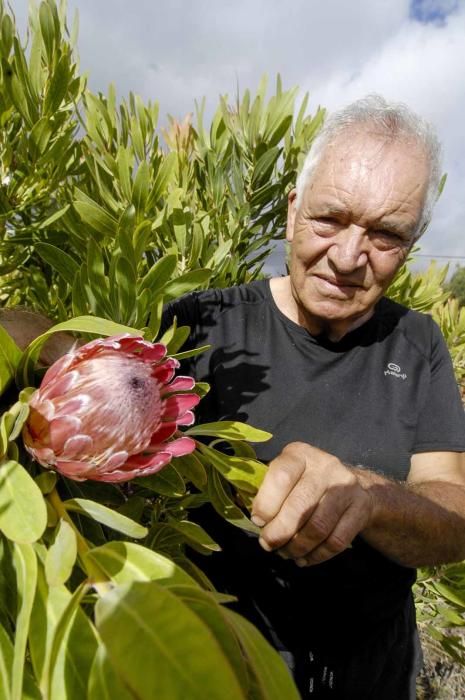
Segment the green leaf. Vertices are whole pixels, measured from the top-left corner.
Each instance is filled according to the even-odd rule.
[[[134,315],[136,304],[136,274],[134,269],[129,260],[123,256],[119,256],[116,264],[115,275],[119,304],[119,308],[120,318],[124,320],[129,319]]]
[[[194,349],[176,353],[172,355],[174,357],[179,360],[196,356],[210,349],[212,345],[206,345]]]
[[[166,345],[167,349],[167,354],[173,356],[184,344],[190,335],[190,327],[186,326],[180,326],[175,329]],[[159,341],[165,344],[163,338]]]
[[[12,643],[2,624],[0,622],[0,687],[2,690],[3,695],[1,697],[5,700],[10,700],[11,696],[11,677],[14,652]]]
[[[191,609],[168,589],[151,582],[135,582],[115,588],[97,602],[95,611],[98,631],[105,645],[112,664],[117,667],[128,688],[141,700],[171,700],[185,698],[192,700],[245,700],[236,677],[228,661],[210,630]],[[162,673],[147,673],[146,669],[162,669]]]
[[[43,117],[34,125],[30,135],[40,154],[43,154],[48,145],[53,132],[53,124],[48,117]],[[65,209],[54,213],[52,216],[54,221],[61,217],[70,206],[66,205]],[[49,223],[48,218],[45,222],[40,222],[38,226],[40,230],[48,228]]]
[[[42,535],[47,525],[47,513],[45,503],[40,489],[22,465],[13,460],[5,460],[0,465],[0,528],[9,540],[19,543],[31,543],[37,541]]]
[[[236,613],[225,608],[224,613],[227,619],[234,630],[244,651],[250,669],[254,676],[254,689],[257,697],[267,700],[297,700],[301,697],[296,688],[288,669],[278,653],[266,641],[259,631],[248,621]]]
[[[272,434],[248,425],[248,424],[237,421],[220,421],[194,426],[186,431],[186,435],[197,436],[211,436],[221,438],[228,440],[243,440],[251,442],[264,442],[272,438]]]
[[[73,258],[58,247],[45,243],[39,243],[41,242],[35,244],[35,249],[43,260],[47,263],[72,287],[73,285],[75,276],[79,270],[79,265]]]
[[[454,588],[450,586],[444,584],[436,580],[433,584],[433,588],[442,596],[447,600],[455,604],[460,606],[461,608],[465,608],[465,592],[464,592],[458,588]]]
[[[133,164],[133,158],[131,149],[123,146],[119,146],[116,158],[118,169],[119,181],[122,192],[127,201],[131,201],[132,197],[132,191],[131,176]]]
[[[193,522],[185,520],[179,521],[172,518],[168,522],[172,528],[181,533],[187,541],[187,544],[191,544],[195,549],[196,545],[200,545],[202,550],[204,548],[211,551],[221,551],[221,547],[215,542],[201,526]]]
[[[71,574],[77,557],[77,541],[75,532],[68,522],[61,519],[58,526],[53,544],[48,549],[45,561],[45,571],[48,584],[52,586],[63,584],[67,581]]]
[[[52,12],[49,4],[42,2],[39,8],[39,17],[40,29],[49,61],[52,58],[55,39],[55,30]]]
[[[164,255],[155,265],[154,264],[142,279],[139,288],[139,294],[146,288],[150,290],[153,295],[157,294],[171,278],[176,269],[177,261],[177,256],[174,254]]]
[[[137,484],[157,493],[170,497],[179,497],[184,495],[186,489],[183,479],[178,473],[176,469],[172,464],[168,464],[163,469],[156,473],[145,477],[141,477],[134,480]]]
[[[207,269],[199,269],[189,271],[170,282],[168,282],[164,288],[164,294],[167,301],[175,298],[193,290],[206,283],[212,276],[212,271]]]
[[[164,159],[155,178],[154,184],[147,203],[147,209],[149,209],[158,202],[158,201],[162,196],[166,196],[166,189],[171,177],[178,159],[178,154],[175,152],[170,152]]]
[[[144,159],[138,167],[133,187],[132,201],[136,209],[136,212],[139,217],[144,213],[149,192],[150,172],[149,165]]]
[[[1,461],[7,452],[11,450],[13,446],[11,443],[18,438],[26,421],[29,414],[29,405],[21,400],[14,404],[11,408],[2,415],[0,422],[0,447]]]
[[[65,501],[64,505],[67,511],[72,511],[88,517],[104,525],[135,539],[139,539],[145,537],[148,532],[147,528],[133,521],[127,517],[99,503],[85,499],[77,498]]]
[[[156,552],[135,543],[113,541],[91,550],[87,553],[85,558],[96,564],[101,571],[116,584],[125,584],[136,580],[141,581],[156,580],[162,585],[176,585],[198,586],[194,580],[170,559]]]
[[[55,488],[57,481],[57,476],[56,472],[50,471],[45,471],[36,476],[34,479],[40,490],[42,494],[46,495],[50,493]]]
[[[259,536],[260,530],[242,511],[232,500],[226,490],[226,485],[223,483],[221,475],[212,468],[210,468],[208,479],[208,493],[212,504],[215,509],[225,520],[238,527]]]
[[[1,26],[1,38],[3,55],[6,57],[9,55],[13,43],[13,39],[15,32],[15,27],[11,17],[7,13],[2,17]]]
[[[68,644],[72,644],[70,636],[72,632],[78,612],[83,598],[90,588],[88,582],[83,582],[76,589],[66,604],[61,615],[54,628],[50,647],[50,651],[46,666],[44,670],[45,693],[45,697],[52,697],[52,691],[54,679],[54,675],[57,669],[59,659],[64,644],[68,639]],[[91,637],[86,640],[86,645],[91,646],[91,658],[87,669],[80,669],[83,677],[83,686],[87,688],[87,677],[84,672],[90,673],[90,666],[96,651],[97,646],[95,638],[90,630]],[[69,695],[68,692],[65,697],[68,699]],[[79,640],[73,640],[75,644]],[[89,634],[89,629],[85,631]],[[90,620],[88,624],[90,628]]]
[[[33,547],[29,544],[22,544],[14,543],[13,548],[13,562],[16,573],[18,593],[19,608],[16,621],[16,630],[14,646],[14,656],[12,668],[12,683],[11,700],[23,700],[23,678],[27,646],[28,635],[32,609],[37,583],[37,559]]]
[[[268,181],[271,175],[274,166],[282,150],[278,148],[270,148],[260,157],[255,166],[250,187],[258,187]]]
[[[57,111],[66,95],[71,76],[70,75],[69,56],[64,53],[58,62],[51,78],[47,92],[45,96],[43,109],[45,114],[52,115]]]
[[[210,464],[222,474],[233,485],[247,493],[255,494],[262,483],[267,470],[266,466],[257,460],[253,459],[226,455],[201,443],[197,443],[198,449],[208,460]]]
[[[64,585],[48,586],[45,577],[44,567],[39,563],[38,572],[38,583],[32,612],[29,636],[30,654],[35,676],[38,680],[42,693],[41,698],[48,697],[47,690],[51,674],[52,691],[50,695],[52,699],[80,700],[86,697],[87,678],[95,651],[96,643],[95,631],[86,615],[79,607],[62,639],[60,648],[50,669],[50,653],[57,626],[71,598],[71,594]]]
[[[193,483],[200,491],[207,484],[207,475],[204,467],[201,461],[192,453],[184,456],[174,458],[173,465],[176,469],[186,481]]]
[[[225,656],[230,662],[239,681],[246,698],[257,697],[249,694],[250,676],[247,666],[247,661],[234,630],[227,617],[224,608],[217,603],[216,594],[197,588],[188,587],[178,585],[172,589],[192,611],[201,618],[214,635],[221,647]]]
[[[86,696],[86,700],[134,700],[135,696],[125,688],[118,674],[118,669],[112,665],[106,652],[104,647],[100,646],[97,651],[90,673],[89,678],[88,690]]]
[[[0,396],[9,385],[13,379],[23,353],[0,323]]]
[[[85,198],[73,202],[74,207],[84,223],[89,225],[96,231],[105,236],[115,237],[117,227],[117,220],[107,213],[108,212],[85,195]]]

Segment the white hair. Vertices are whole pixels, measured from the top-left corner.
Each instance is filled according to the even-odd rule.
[[[429,177],[426,194],[421,215],[414,233],[413,240],[417,240],[425,231],[431,219],[433,207],[438,197],[442,171],[442,149],[434,128],[402,103],[390,103],[378,95],[369,95],[352,103],[329,116],[312,144],[296,183],[296,206],[299,207],[302,201],[303,193],[309,182],[327,147],[346,131],[359,129],[363,126],[370,126],[375,134],[394,140],[414,141],[423,149],[429,162]]]

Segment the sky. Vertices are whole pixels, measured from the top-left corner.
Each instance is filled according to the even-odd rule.
[[[237,88],[255,90],[262,74],[268,74],[271,86],[277,73],[281,74],[285,88],[299,85],[302,95],[310,93],[308,110],[312,113],[320,105],[332,111],[366,94],[376,92],[391,100],[404,102],[436,126],[444,148],[444,169],[448,175],[447,183],[428,231],[421,240],[421,257],[417,258],[416,266],[423,267],[434,257],[443,265],[449,256],[451,269],[465,262],[465,0],[293,0],[287,3],[279,0],[89,0],[68,0],[70,18],[78,9],[80,26],[78,46],[82,71],[89,72],[89,85],[95,91],[106,92],[110,82],[115,83],[119,97],[132,91],[160,103],[160,115],[171,114],[179,118],[194,110],[194,100],[206,96],[208,113],[214,112],[220,94],[236,95]],[[28,0],[10,0],[19,23],[23,25],[27,12]],[[283,254],[280,248],[271,259],[277,272],[282,264]]]

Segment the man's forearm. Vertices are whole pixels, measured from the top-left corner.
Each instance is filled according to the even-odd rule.
[[[401,564],[412,567],[441,564],[465,559],[465,486],[442,481],[426,481],[422,483],[399,483],[391,481],[371,471],[357,468],[353,470],[364,489],[368,490],[373,500],[373,517],[371,523],[360,534],[368,543],[388,557]]]

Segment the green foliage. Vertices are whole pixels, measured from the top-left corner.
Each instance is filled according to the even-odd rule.
[[[465,267],[461,266],[457,266],[447,286],[447,290],[456,298],[460,306],[465,306]]]
[[[231,598],[214,593],[212,584],[188,558],[189,547],[210,556],[219,547],[207,532],[189,520],[189,509],[210,501],[219,514],[235,526],[258,533],[245,512],[265,472],[247,441],[267,440],[268,434],[237,422],[212,423],[185,431],[194,438],[214,437],[208,447],[199,441],[196,453],[175,459],[158,474],[134,480],[129,487],[73,482],[37,468],[25,454],[19,438],[27,413],[27,398],[39,379],[36,360],[49,334],[65,330],[85,339],[122,332],[141,334],[151,340],[158,338],[163,304],[190,290],[248,282],[258,277],[275,239],[283,237],[288,192],[324,117],[324,109],[307,115],[308,95],[296,110],[297,89],[284,90],[279,76],[272,96],[268,97],[265,78],[254,96],[247,90],[233,101],[222,96],[209,126],[205,124],[203,102],[181,122],[171,116],[166,130],[158,128],[159,107],[134,95],[119,100],[112,85],[107,95],[91,93],[79,71],[75,50],[76,29],[68,30],[65,4],[47,0],[31,6],[27,44],[18,37],[12,14],[0,0],[0,301],[3,306],[27,305],[60,323],[21,352],[0,326],[0,394],[15,382],[22,390],[16,403],[3,413],[0,424],[0,686],[5,700],[36,699],[222,697],[273,700],[298,697],[282,660],[251,625],[226,607]],[[433,314],[446,337],[459,381],[465,376],[465,313],[444,289],[445,271],[434,268],[417,276],[404,267],[388,292],[395,300]],[[435,630],[439,623],[463,626],[464,564],[423,573],[417,587],[418,610]],[[175,324],[161,339],[178,359],[203,350],[181,351],[188,330]],[[440,632],[443,647],[463,660],[460,644]],[[204,395],[209,387],[196,387]]]
[[[447,273],[447,266],[438,269],[435,262],[432,262],[426,271],[421,273],[413,273],[409,268],[408,264],[414,256],[415,250],[406,265],[401,268],[388,290],[386,295],[395,301],[412,309],[423,312],[430,311],[437,305],[446,300],[448,296],[447,292],[444,288],[444,283]]]

